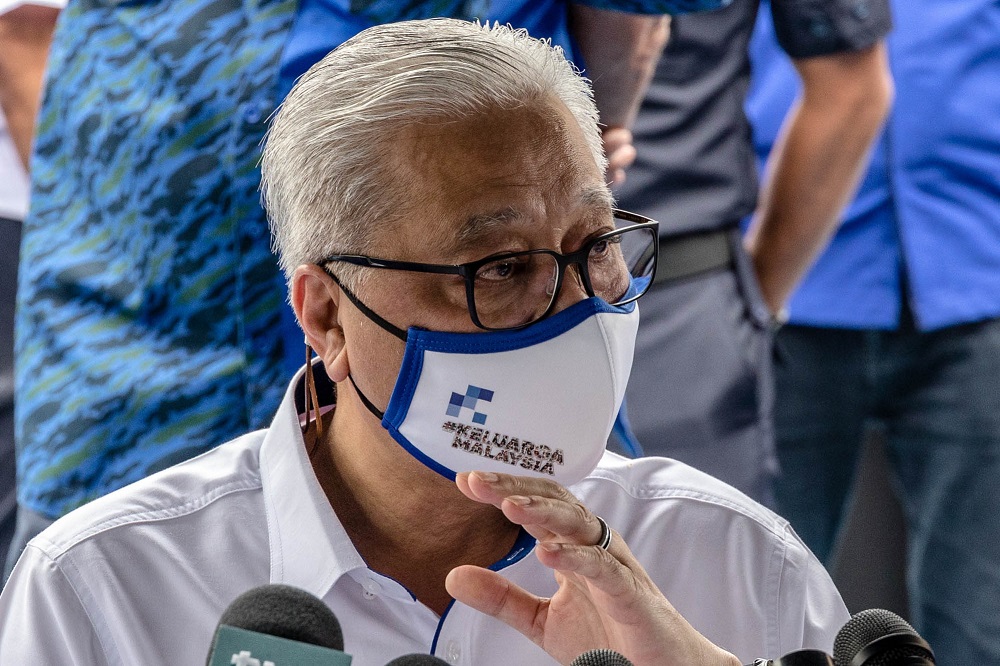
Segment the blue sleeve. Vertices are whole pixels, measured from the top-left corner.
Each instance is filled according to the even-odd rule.
[[[632,13],[651,14],[679,14],[720,9],[731,4],[732,0],[573,0],[574,4],[582,4],[598,9],[612,10]]]

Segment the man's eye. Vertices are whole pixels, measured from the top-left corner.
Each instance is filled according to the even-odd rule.
[[[477,280],[494,281],[500,281],[509,279],[518,275],[524,271],[524,260],[512,258],[496,261],[481,267],[477,273]]]
[[[603,239],[597,242],[592,246],[589,254],[591,259],[599,259],[609,254],[613,250],[612,245],[616,245],[621,243],[621,236],[616,236],[609,239]]]

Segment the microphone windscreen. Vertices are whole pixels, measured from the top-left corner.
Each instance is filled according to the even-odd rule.
[[[219,624],[319,646],[343,652],[344,644],[342,631],[338,620],[331,609],[318,598],[302,589],[286,585],[270,584],[248,590],[233,601],[220,618]]]
[[[839,631],[834,644],[834,658],[837,666],[891,666],[895,664],[935,664],[931,649],[908,622],[893,612],[882,609],[869,609],[855,614]]]
[[[632,662],[624,656],[614,650],[606,649],[597,649],[583,653],[571,662],[571,666],[633,666]]]
[[[427,654],[411,654],[398,657],[389,662],[386,666],[449,666],[447,662],[437,657]]]

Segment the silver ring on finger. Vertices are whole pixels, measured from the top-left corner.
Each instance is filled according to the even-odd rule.
[[[599,540],[596,546],[604,550],[608,550],[612,539],[612,532],[605,520],[599,516],[595,515],[595,517],[601,525],[602,532]]]

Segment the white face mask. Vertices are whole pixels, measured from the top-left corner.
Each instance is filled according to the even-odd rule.
[[[522,330],[478,333],[446,333],[411,328],[405,335],[406,347],[400,372],[384,415],[358,391],[369,410],[376,414],[394,439],[422,463],[452,480],[458,472],[480,470],[549,478],[568,486],[581,480],[598,466],[622,402],[631,368],[639,316],[635,302],[615,307],[598,298],[589,298]]]

